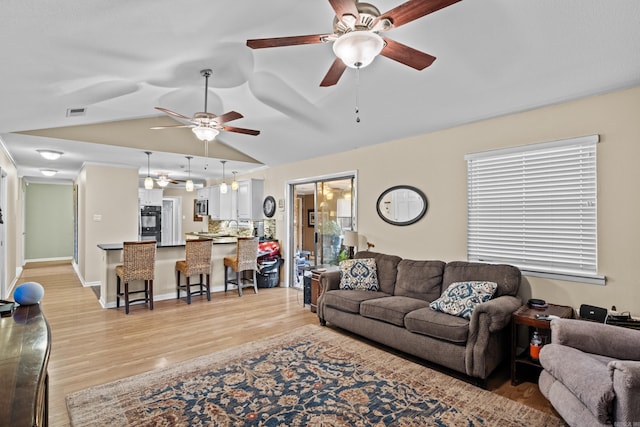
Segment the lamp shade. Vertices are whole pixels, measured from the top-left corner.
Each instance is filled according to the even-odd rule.
[[[210,142],[219,134],[219,131],[215,128],[207,126],[197,126],[192,128],[193,133],[196,135],[199,140]]]
[[[353,31],[344,34],[337,39],[333,45],[334,54],[341,59],[346,66],[353,68],[362,68],[368,66],[381,51],[385,44],[382,38],[377,34],[370,31]]]
[[[358,243],[358,233],[355,231],[344,231],[343,245],[347,247],[357,247]]]
[[[192,180],[190,179],[186,181],[185,186],[185,190],[188,192],[193,192],[194,190],[194,184]]]
[[[228,190],[227,184],[224,182],[223,181],[220,185],[220,191],[222,194],[226,194]]]

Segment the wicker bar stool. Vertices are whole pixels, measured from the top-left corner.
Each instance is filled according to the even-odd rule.
[[[258,293],[256,272],[257,268],[258,242],[258,238],[238,238],[237,245],[237,252],[236,257],[224,257],[225,281],[225,293],[229,284],[237,285],[239,296],[242,296],[242,288],[248,286],[253,286],[255,293]],[[252,278],[252,282],[241,273],[247,271],[253,271]],[[235,279],[232,279],[229,274],[229,268],[235,272]]]
[[[123,242],[123,264],[116,266],[117,284],[117,296],[116,307],[120,308],[120,298],[124,298],[125,309],[125,313],[129,315],[129,308],[131,303],[138,302],[148,303],[150,310],[153,310],[153,286],[155,262],[156,245],[156,241]],[[144,280],[144,288],[139,290],[131,291],[128,286],[132,280]],[[130,294],[137,294],[142,292],[145,297],[134,299],[130,299]],[[121,290],[121,281],[124,285],[124,291]]]
[[[176,271],[177,299],[180,299],[180,293],[181,289],[185,289],[187,303],[191,305],[191,295],[206,295],[209,302],[211,300],[210,285],[211,256],[212,250],[212,239],[199,239],[197,240],[186,240],[186,259],[177,261],[175,267]],[[200,279],[199,283],[190,283],[190,276],[198,274]],[[181,272],[185,277],[185,284],[181,285],[180,276]],[[191,286],[199,286],[198,291],[191,291]],[[206,282],[203,281],[203,275],[206,275]]]

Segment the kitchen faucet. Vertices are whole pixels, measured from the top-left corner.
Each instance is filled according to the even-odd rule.
[[[227,227],[230,228],[231,228],[231,223],[234,222],[235,222],[236,226],[236,235],[238,235],[239,228],[239,224],[237,220],[229,220],[227,223]]]

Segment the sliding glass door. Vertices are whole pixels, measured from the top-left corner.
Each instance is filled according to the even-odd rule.
[[[302,286],[304,271],[319,265],[337,265],[344,255],[344,248],[342,244],[344,232],[348,230],[355,230],[356,222],[356,177],[355,172],[337,176],[312,178],[301,182],[290,184],[292,202],[291,216],[290,243],[292,258],[289,283],[294,286]]]

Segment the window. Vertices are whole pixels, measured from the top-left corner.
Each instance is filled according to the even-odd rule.
[[[591,283],[604,284],[604,276],[597,276],[597,209],[596,146],[599,139],[598,135],[583,137],[467,155],[468,171],[468,260],[474,261],[517,265],[525,275],[548,277]]]

